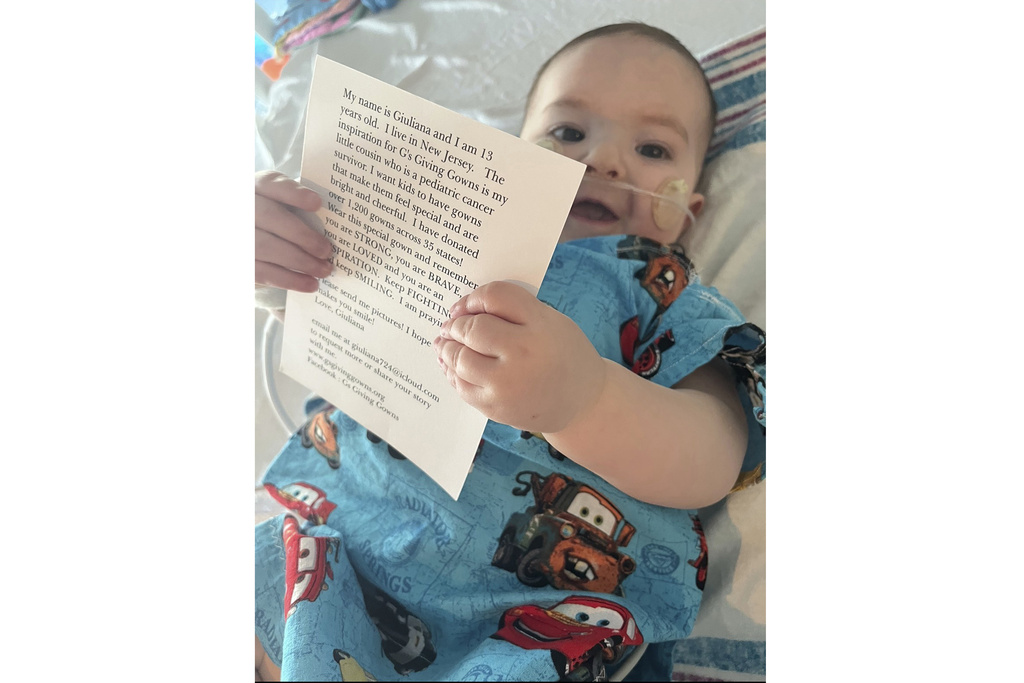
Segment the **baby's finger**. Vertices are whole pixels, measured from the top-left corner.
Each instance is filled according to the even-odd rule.
[[[516,343],[521,327],[497,316],[485,314],[466,314],[447,321],[442,325],[440,333],[441,338],[454,340],[485,356],[496,358],[514,353],[518,345]]]
[[[256,195],[255,202],[255,227],[260,230],[266,231],[294,244],[311,255],[323,259],[329,258],[333,252],[330,240],[312,229],[296,215],[279,203]]]
[[[319,288],[319,281],[314,277],[296,272],[271,263],[255,261],[255,283],[288,290],[304,292],[316,292]]]
[[[257,229],[255,233],[255,256],[256,260],[278,265],[290,270],[321,278],[330,275],[333,270],[333,264],[329,261],[315,258],[292,243],[273,234]]]
[[[311,189],[302,186],[294,180],[276,171],[264,171],[256,174],[255,191],[257,195],[261,195],[275,201],[308,211],[316,211],[321,207],[321,201],[319,195]]]
[[[449,313],[451,319],[470,313],[489,313],[512,323],[521,324],[526,323],[529,306],[538,300],[521,286],[510,282],[498,281],[483,285],[453,304]]]
[[[499,362],[497,359],[483,355],[460,343],[440,336],[434,340],[434,347],[443,368],[450,381],[457,379],[461,381],[478,387],[484,385],[493,374]]]

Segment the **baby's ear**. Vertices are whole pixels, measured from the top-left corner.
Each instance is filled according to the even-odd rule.
[[[705,198],[701,193],[693,192],[690,196],[688,207],[690,213],[691,214],[684,218],[683,228],[681,234],[686,232],[692,225],[691,215],[693,220],[695,220],[703,208],[705,202]]]
[[[706,198],[700,193],[695,192],[690,195],[690,201],[688,206],[694,217],[697,217],[700,213],[703,207]]]

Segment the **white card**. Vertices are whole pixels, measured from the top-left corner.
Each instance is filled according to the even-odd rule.
[[[585,169],[584,165],[446,109],[318,55],[310,90],[300,182],[321,194],[322,210],[304,217],[335,244],[335,273],[322,281],[318,293],[288,292],[281,370],[333,404],[402,453],[456,499],[470,470],[487,418],[461,400],[442,372],[431,344],[453,303],[487,281],[510,280],[537,292]]]

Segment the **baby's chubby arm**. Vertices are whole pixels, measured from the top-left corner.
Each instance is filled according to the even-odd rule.
[[[318,278],[325,277],[332,272],[333,267],[329,259],[333,253],[329,240],[306,225],[288,206],[313,212],[320,208],[321,200],[315,192],[277,172],[266,171],[255,174],[255,284],[313,293],[318,289]]]
[[[636,499],[668,507],[690,509],[709,505],[723,498],[735,483],[746,447],[747,425],[728,369],[721,361],[707,363],[671,388],[661,387],[600,356],[573,320],[541,302],[519,286],[501,281],[482,286],[454,304],[435,344],[440,365],[461,397],[489,418],[522,430],[543,433],[550,445]]]

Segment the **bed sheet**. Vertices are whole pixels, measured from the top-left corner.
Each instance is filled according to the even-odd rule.
[[[755,323],[765,328],[765,269],[764,0],[648,0],[630,3],[578,0],[401,0],[393,8],[362,18],[342,34],[328,36],[292,51],[278,81],[272,82],[257,71],[256,104],[256,170],[273,168],[295,178],[299,174],[306,99],[315,55],[320,54],[509,133],[518,133],[522,109],[532,76],[547,56],[574,36],[596,26],[626,20],[640,20],[672,32],[697,55],[717,60],[717,88],[741,81],[746,90],[722,109],[726,122],[716,130],[717,153],[709,161],[701,189],[708,197],[707,207],[685,241],[704,282],[720,288]],[[765,674],[765,482],[738,492],[701,513],[711,552],[704,601],[692,637],[667,654],[675,664],[675,680],[760,680]],[[257,480],[286,436],[262,395],[257,377]],[[279,389],[289,405],[300,406],[306,390],[278,374]],[[278,507],[257,493],[257,518],[277,513]],[[257,355],[264,312],[257,312]]]

